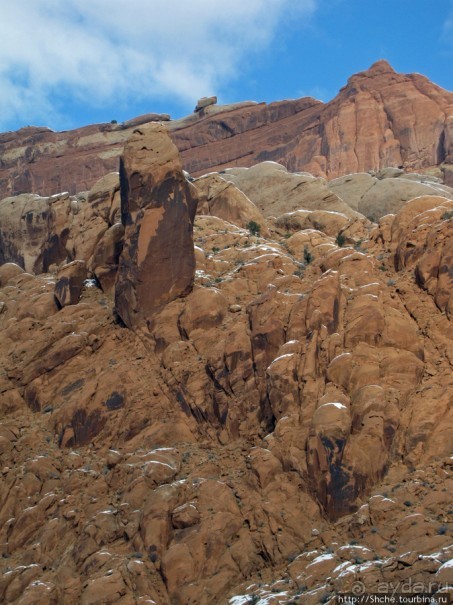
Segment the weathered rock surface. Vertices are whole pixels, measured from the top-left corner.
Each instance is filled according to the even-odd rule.
[[[302,208],[308,210],[321,210],[341,212],[350,217],[357,215],[348,204],[330,190],[325,179],[313,176],[309,174],[290,173],[280,164],[273,162],[264,162],[249,168],[238,168],[226,169],[222,174],[223,178],[232,182],[254,202],[261,212],[268,216],[275,216]]]
[[[350,206],[373,221],[377,221],[383,216],[390,213],[395,213],[402,208],[407,201],[423,195],[443,195],[453,200],[453,189],[426,175],[406,174],[402,171],[397,171],[396,175],[389,171],[381,171],[377,177],[370,174],[352,174],[338,178],[328,183],[329,188]]]
[[[295,211],[283,214],[277,217],[275,224],[276,227],[288,233],[301,230],[312,229],[318,230],[329,236],[335,236],[344,228],[349,224],[350,219],[344,213],[319,210],[295,210]]]
[[[0,201],[0,263],[16,263],[28,272],[40,273],[75,260],[86,262],[93,273],[106,271],[106,264],[115,274],[121,247],[119,243],[123,233],[118,237],[121,226],[119,222],[119,187],[118,172],[104,176],[89,192],[73,196],[65,193],[45,198],[27,194],[5,199]]]
[[[195,196],[178,163],[175,149],[161,125],[138,129],[124,155],[122,223],[118,223],[118,179],[113,175],[81,197],[57,197],[55,235],[71,224],[70,252],[52,272],[35,275],[10,262],[0,266],[0,599],[4,603],[58,604],[151,603],[158,605],[235,605],[256,602],[281,604],[333,602],[337,593],[350,591],[358,580],[371,593],[384,584],[413,580],[434,587],[449,580],[451,568],[452,416],[452,201],[440,195],[418,197],[374,224],[359,215],[351,217],[328,210],[291,208],[291,213],[268,221],[266,238],[243,227],[244,194],[213,176],[203,182],[240,201],[238,216],[196,215],[191,236]],[[173,253],[176,268],[182,246],[161,256],[167,244],[180,241],[195,256],[195,275],[183,272],[189,285],[175,299],[154,277]],[[70,305],[56,304],[56,280],[85,264],[92,276]],[[125,317],[136,330],[128,330],[118,318],[110,295],[118,256],[124,242],[117,287],[129,286]],[[32,266],[40,255],[23,248]],[[384,180],[402,178],[389,171]],[[44,229],[40,246],[49,240]]]
[[[452,119],[453,95],[418,74],[405,75],[396,73],[386,61],[378,61],[367,70],[351,77],[346,85],[333,100],[326,104],[311,98],[277,102],[268,104],[247,102],[224,106],[213,104],[214,98],[201,100],[196,113],[180,120],[168,121],[168,115],[148,114],[121,124],[104,124],[89,126],[68,132],[56,133],[46,128],[24,128],[19,131],[1,134],[0,198],[30,191],[45,196],[67,190],[70,194],[89,189],[103,175],[116,169],[124,144],[138,124],[157,120],[166,122],[172,137],[182,156],[183,167],[195,176],[233,166],[251,166],[267,160],[277,161],[292,171],[305,171],[331,179],[350,173],[402,166],[411,171],[440,166],[444,171],[446,183],[452,185]]]
[[[218,174],[212,173],[200,178],[195,181],[195,185],[199,193],[198,213],[216,216],[224,220],[245,228],[252,222],[256,223],[260,227],[260,231],[263,235],[267,233],[266,222],[262,214],[251,200],[238,188],[234,184],[223,178]]]
[[[78,304],[83,286],[87,276],[86,262],[78,260],[78,261],[74,261],[62,267],[57,274],[57,280],[55,286],[55,296],[61,306]]]
[[[177,150],[163,125],[151,124],[136,129],[127,144],[120,165],[121,197],[121,214],[125,243],[121,253],[115,287],[115,302],[117,312],[128,327],[133,327],[149,320],[153,313],[173,300],[190,292],[193,284],[195,265],[192,231],[197,204],[196,190],[185,178],[180,164]]]

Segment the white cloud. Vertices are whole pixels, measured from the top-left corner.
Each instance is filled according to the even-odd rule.
[[[445,42],[449,45],[453,45],[453,0],[450,0],[450,7],[449,12],[443,26],[442,39]]]
[[[196,100],[199,96],[214,94],[227,82],[238,75],[249,54],[266,47],[285,19],[303,18],[314,12],[317,0],[178,0],[22,0],[15,2],[1,0],[0,34],[0,129],[12,119],[22,118],[28,122],[41,120],[56,108],[53,99],[65,93],[85,103],[99,106],[113,100],[175,98],[181,101]]]

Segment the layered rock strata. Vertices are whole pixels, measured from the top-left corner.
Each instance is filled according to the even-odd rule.
[[[382,169],[391,166],[413,171],[434,167],[438,175],[442,169],[447,184],[452,185],[452,136],[453,94],[437,86],[420,74],[397,74],[386,61],[378,61],[367,70],[352,76],[334,99],[325,104],[312,98],[282,101],[268,104],[248,102],[222,106],[216,105],[214,98],[201,100],[196,112],[185,118],[170,121],[167,115],[148,114],[121,124],[100,124],[60,133],[53,132],[46,128],[27,128],[1,135],[0,197],[33,192],[45,196],[65,191],[71,194],[88,189],[103,175],[116,169],[126,141],[137,124],[165,120],[173,140],[181,154],[183,167],[195,176],[211,171],[238,166],[249,167],[266,160],[278,161],[292,171],[304,171],[331,179],[351,173]]]

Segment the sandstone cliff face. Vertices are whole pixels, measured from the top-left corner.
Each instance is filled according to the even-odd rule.
[[[74,196],[65,193],[48,197],[27,194],[5,199],[0,202],[0,263],[14,262],[29,272],[38,273],[46,272],[62,263],[78,260],[85,261],[93,274],[99,281],[105,291],[111,291],[121,250],[124,230],[119,220],[119,184],[118,173],[110,173],[99,180],[90,191]]]
[[[179,161],[177,149],[171,141],[164,125],[152,124],[136,129],[127,143],[120,165],[121,197],[121,216],[125,231],[125,244],[119,260],[119,267],[115,287],[115,300],[117,312],[129,328],[151,319],[153,312],[180,296],[187,294],[192,289],[195,266],[192,230],[197,204],[196,192],[184,176]]]
[[[452,138],[451,129],[453,94],[442,89],[419,74],[397,74],[386,61],[379,61],[368,70],[352,76],[337,96],[327,104],[309,98],[265,104],[248,102],[228,106],[206,105],[185,119],[169,121],[167,116],[149,114],[122,124],[94,125],[68,132],[56,133],[44,128],[24,128],[17,132],[0,135],[1,154],[0,173],[0,198],[21,193],[37,193],[44,196],[66,191],[72,194],[90,188],[101,176],[116,169],[124,144],[137,124],[157,120],[166,120],[174,142],[180,151],[183,167],[195,176],[214,170],[237,166],[249,167],[266,160],[278,161],[292,171],[307,171],[330,179],[354,172],[376,170],[389,166],[402,166],[409,171],[442,165],[447,184],[452,184]]]
[[[87,208],[73,216],[70,196],[63,196],[66,220],[74,240],[73,253],[45,268],[36,264],[34,247],[26,267],[4,262],[0,267],[0,457],[0,546],[2,557],[0,601],[22,605],[132,603],[163,605],[234,605],[249,603],[334,603],[336,593],[350,591],[358,580],[368,592],[376,592],[380,584],[411,578],[426,584],[451,582],[452,327],[452,200],[440,195],[417,197],[376,224],[354,211],[348,214],[326,209],[323,197],[308,208],[281,205],[282,215],[266,219],[242,191],[215,174],[198,181],[204,213],[193,218],[197,195],[182,174],[175,150],[161,125],[138,129],[125,149],[122,171],[122,224],[114,203],[118,177],[109,177],[78,201]],[[118,320],[110,290],[99,279],[81,283],[85,273],[99,275],[106,266],[115,279],[117,309],[132,331]],[[74,216],[92,223],[95,207],[103,219],[102,230],[73,229]],[[243,225],[251,211],[263,227],[260,235]],[[122,244],[121,260],[107,264],[114,240]],[[191,256],[188,266],[177,254],[182,249],[195,255],[194,289]],[[43,229],[36,241],[47,242],[49,232]],[[166,250],[174,240],[182,247]]]

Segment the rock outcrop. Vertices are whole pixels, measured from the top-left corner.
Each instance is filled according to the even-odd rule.
[[[267,163],[256,168],[257,177],[278,170],[282,181],[268,194],[253,184],[254,169],[212,174],[191,183],[182,171],[176,150],[163,125],[137,126],[122,156],[120,208],[117,174],[107,176],[86,194],[30,198],[49,219],[24,242],[23,195],[0,206],[4,261],[0,266],[0,602],[22,605],[86,605],[148,603],[158,605],[243,605],[247,603],[312,604],[335,602],[337,594],[351,591],[382,592],[382,586],[415,581],[427,592],[444,591],[451,578],[453,551],[451,544],[453,336],[452,263],[453,201],[442,195],[422,195],[373,223],[329,190],[325,179],[290,173]],[[267,194],[281,213],[276,219],[259,210]],[[61,255],[40,261],[53,236]],[[240,175],[257,205],[227,177]],[[327,209],[323,195],[316,201],[316,190],[350,212]],[[308,182],[311,192],[305,209],[296,201]],[[403,176],[387,170],[382,180],[397,180]],[[295,177],[301,185],[293,191],[285,186]],[[248,221],[262,222],[261,230],[251,228]],[[203,214],[195,215],[199,194]]]
[[[112,173],[101,178],[90,191],[73,196],[65,193],[48,197],[27,194],[5,199],[0,201],[0,263],[15,263],[28,272],[39,274],[62,266],[73,261],[84,261],[91,272],[99,281],[106,292],[111,292],[116,274],[124,230],[119,220],[119,182],[118,173]]]
[[[115,302],[117,312],[128,327],[135,327],[150,320],[155,312],[176,298],[189,293],[192,288],[195,269],[195,262],[192,231],[197,205],[196,189],[185,178],[178,157],[178,152],[163,125],[151,124],[136,129],[127,143],[120,163],[121,213],[125,242],[119,261],[119,267],[115,285]]]
[[[348,203],[344,201],[337,194],[330,190],[325,179],[320,177],[315,177],[308,173],[301,174],[288,172],[283,165],[273,162],[264,162],[248,168],[238,168],[226,169],[222,175],[224,179],[232,182],[251,199],[266,216],[274,216],[302,208],[308,210],[324,210],[342,212],[350,217],[357,215]]]
[[[57,273],[57,280],[55,286],[55,296],[58,302],[62,306],[78,304],[87,274],[86,262],[79,260],[64,265]]]
[[[414,173],[408,174],[401,170],[392,170],[388,169],[381,171],[374,175],[367,173],[350,174],[333,180],[328,183],[329,189],[343,200],[353,209],[366,216],[370,219],[376,221],[386,214],[395,213],[403,207],[406,202],[416,197],[427,195],[443,195],[453,200],[453,189],[441,183],[439,178]]]
[[[452,184],[452,119],[453,95],[418,74],[405,75],[396,73],[386,61],[378,61],[367,70],[351,77],[346,85],[333,100],[326,104],[311,98],[277,102],[268,104],[247,102],[224,106],[214,104],[215,98],[201,99],[195,113],[179,120],[169,121],[167,115],[148,114],[121,124],[114,123],[89,126],[68,132],[56,133],[44,128],[26,128],[1,135],[0,198],[21,193],[37,193],[45,197],[65,190],[71,194],[88,189],[104,174],[115,170],[126,141],[137,124],[164,119],[181,154],[183,167],[195,176],[236,166],[249,167],[267,160],[279,162],[292,171],[307,171],[315,175],[331,179],[351,173],[401,166],[408,172],[434,167],[443,168],[446,184]]]
[[[196,180],[195,185],[199,194],[198,214],[202,214],[215,216],[238,226],[246,228],[252,222],[259,226],[260,231],[263,235],[267,233],[266,220],[255,204],[246,196],[244,192],[219,174],[212,173]]]

